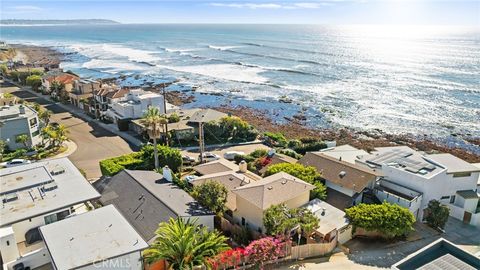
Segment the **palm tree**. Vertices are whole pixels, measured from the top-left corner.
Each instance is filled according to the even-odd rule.
[[[45,126],[49,126],[48,125],[50,121],[50,117],[53,115],[52,111],[51,111],[47,109],[40,111],[38,115],[39,115],[40,119],[45,123]]]
[[[195,221],[185,221],[181,218],[175,219],[170,218],[169,222],[160,223],[159,227],[156,232],[157,237],[154,243],[144,253],[145,260],[149,263],[154,263],[160,260],[164,260],[169,263],[170,269],[191,269],[195,266],[208,264],[207,259],[213,257],[221,252],[230,249],[226,243],[227,238],[216,231],[210,231],[205,227],[198,226]]]
[[[64,141],[68,140],[68,136],[69,132],[67,128],[62,124],[60,124],[54,128],[54,138],[53,136],[54,146],[60,146]]]
[[[16,136],[16,143],[20,143],[24,145],[26,149],[27,147],[28,149],[29,137],[27,134],[19,134],[21,135]]]
[[[144,127],[149,137],[149,138],[153,140],[154,148],[154,159],[155,169],[159,169],[158,151],[157,146],[157,140],[160,136],[162,131],[161,128],[164,124],[168,120],[161,116],[159,109],[155,107],[149,107],[147,111],[144,115],[140,122]]]

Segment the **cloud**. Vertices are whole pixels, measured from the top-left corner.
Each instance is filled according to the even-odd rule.
[[[46,9],[37,6],[27,5],[20,5],[16,6],[12,6],[7,8],[5,12],[7,14],[22,14],[35,13],[39,13],[45,10]]]

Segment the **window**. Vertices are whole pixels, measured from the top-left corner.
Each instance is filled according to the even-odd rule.
[[[30,124],[30,127],[32,127],[36,125],[37,125],[37,118],[33,118],[29,120]]]
[[[471,172],[457,172],[459,173],[454,173],[453,176],[454,178],[461,177],[467,177],[471,176]]]
[[[453,195],[452,197],[451,195],[450,202],[452,205],[455,201],[455,195]]]
[[[49,224],[57,221],[65,219],[70,213],[70,210],[66,209],[68,210],[64,210],[64,211],[49,215],[44,217],[45,223],[45,224]]]
[[[444,200],[446,200],[450,198],[450,196],[443,196],[439,199]]]

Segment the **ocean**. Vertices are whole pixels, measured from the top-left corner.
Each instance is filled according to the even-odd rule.
[[[169,90],[194,90],[196,101],[185,106],[245,106],[262,110],[279,122],[300,113],[306,117],[305,125],[325,128],[348,127],[359,130],[381,130],[388,133],[399,134],[406,133],[421,136],[427,135],[442,138],[462,135],[480,137],[480,28],[430,27],[285,25],[178,25],[118,24],[120,25],[1,26],[1,39],[8,42],[51,46],[68,54],[61,67],[86,77],[99,78],[122,77],[121,84],[131,86],[174,81]]]

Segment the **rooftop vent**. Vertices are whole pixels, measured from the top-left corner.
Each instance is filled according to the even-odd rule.
[[[273,186],[271,186],[267,187],[268,190],[272,190],[273,188]]]
[[[45,192],[51,191],[59,187],[57,185],[55,182],[51,182],[46,184],[42,187],[42,191]]]
[[[59,175],[63,173],[65,173],[65,169],[63,167],[57,166],[50,172],[52,176]]]
[[[344,178],[346,176],[346,172],[345,171],[341,171],[339,174],[340,179],[341,178]]]
[[[17,200],[18,199],[18,195],[15,193],[9,193],[11,194],[6,194],[3,199],[3,203],[6,203]]]
[[[287,180],[284,180],[281,182],[283,186],[284,185],[287,183]]]

